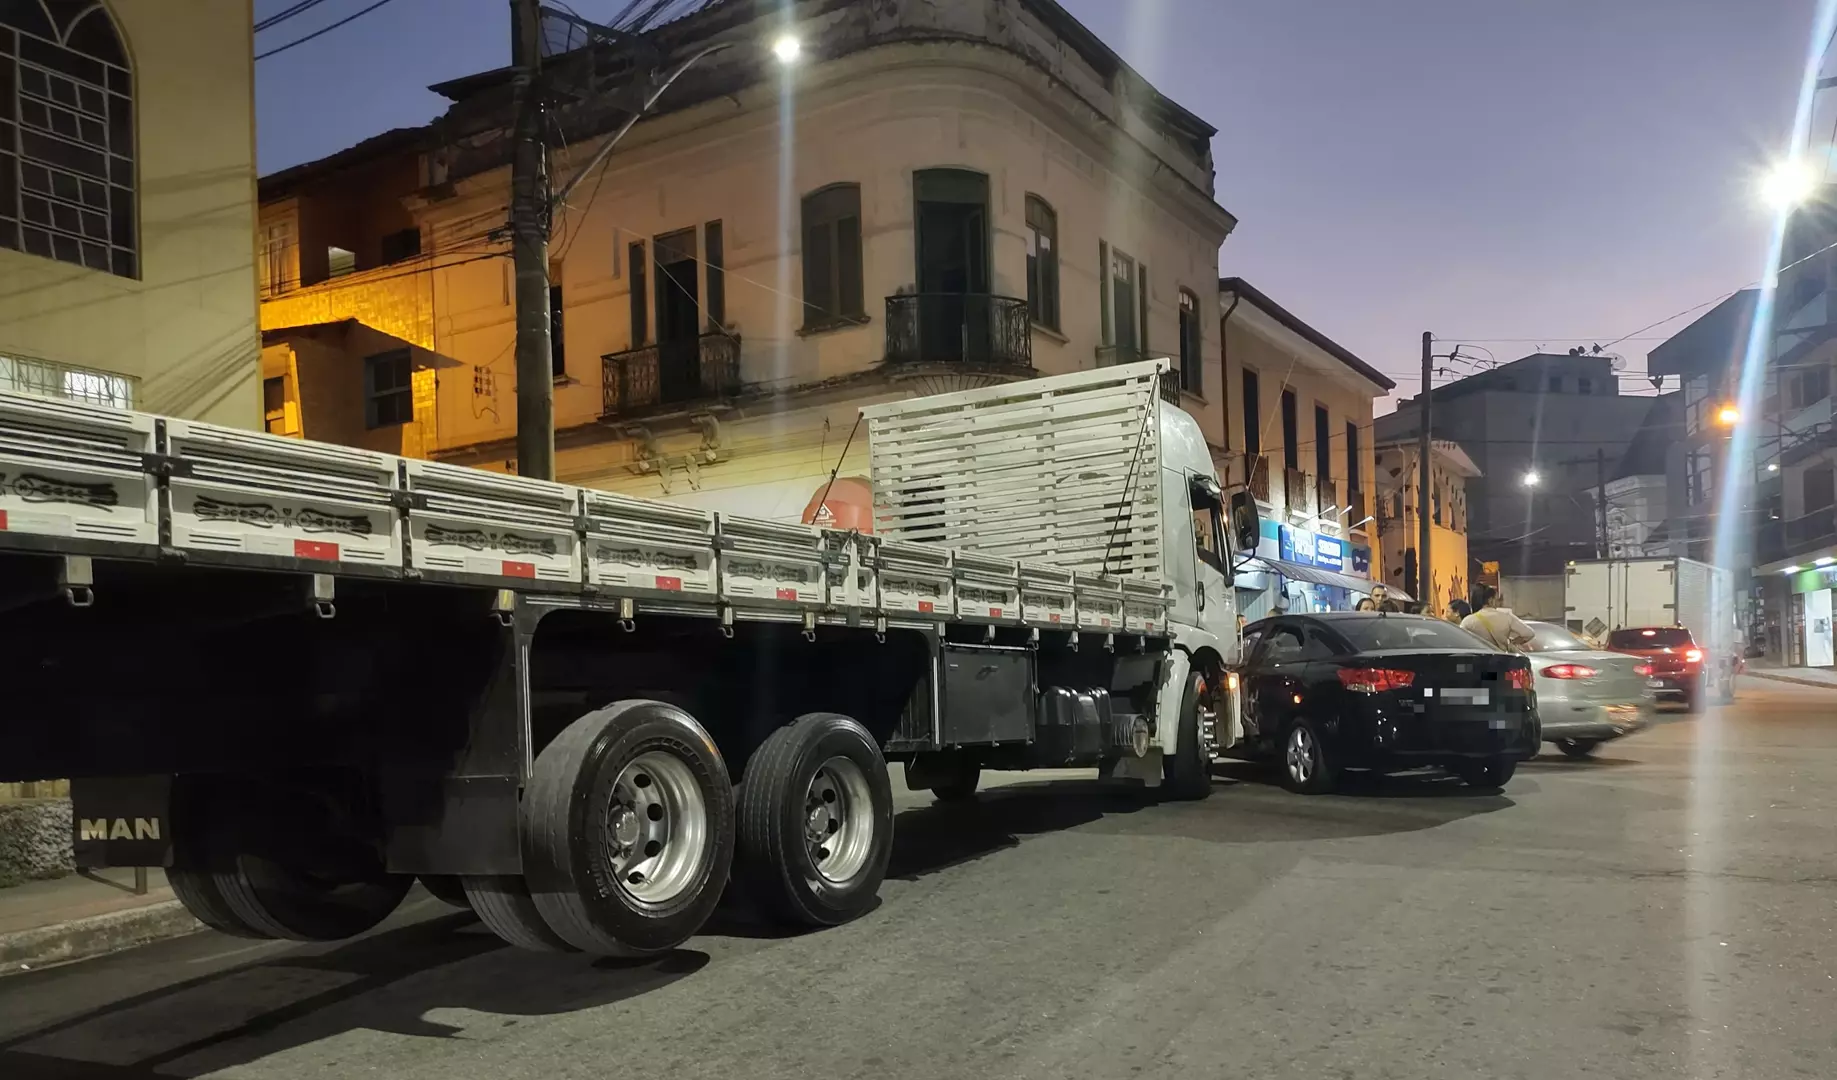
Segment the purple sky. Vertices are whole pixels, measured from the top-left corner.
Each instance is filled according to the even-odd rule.
[[[1486,346],[1500,359],[1618,337],[1754,280],[1763,262],[1766,222],[1751,191],[1757,169],[1785,146],[1815,0],[1490,0],[1061,0],[1164,92],[1216,126],[1217,199],[1241,221],[1221,252],[1221,270],[1245,278],[1415,392],[1419,335],[1426,329]],[[385,129],[428,121],[443,104],[425,85],[508,61],[507,0],[394,0],[372,15],[258,65],[259,156],[264,173],[327,154]],[[371,0],[331,0],[259,37],[259,49],[272,48],[367,5]],[[1690,320],[1678,319],[1619,346],[1637,371],[1649,349]],[[571,0],[585,18],[611,17],[623,0]],[[290,0],[256,0],[258,19],[290,6]]]

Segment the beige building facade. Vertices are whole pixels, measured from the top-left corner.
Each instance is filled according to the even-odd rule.
[[[874,401],[1166,355],[1176,366],[1163,392],[1192,410],[1223,451],[1217,255],[1235,220],[1214,201],[1209,126],[1165,98],[1049,0],[863,3],[811,0],[794,8],[806,60],[781,69],[765,47],[779,20],[722,32],[743,43],[692,70],[557,212],[551,239],[557,480],[795,521],[830,474],[865,474],[865,440],[854,429],[858,407]],[[387,134],[336,157],[263,180],[264,373],[272,429],[497,469],[515,469],[514,311],[506,237],[510,176],[497,135],[450,141],[447,126]],[[461,118],[503,86],[500,72],[440,85]],[[594,154],[596,137],[571,137],[554,158],[558,186]],[[700,15],[673,29],[691,47]],[[595,122],[559,113],[558,130]]]
[[[0,123],[7,137],[0,152],[0,387],[254,427],[259,421],[257,304],[252,233],[256,225],[251,2],[247,0],[107,0],[103,2],[22,0],[0,7]]]
[[[1437,439],[1431,443],[1428,512],[1430,519],[1429,577],[1425,588],[1418,589],[1417,554],[1420,548],[1419,447],[1414,441],[1385,443],[1376,448],[1377,514],[1383,558],[1383,579],[1389,586],[1414,593],[1419,591],[1433,613],[1445,613],[1453,599],[1469,599],[1472,582],[1468,537],[1467,482],[1482,472],[1458,443]]]
[[[1246,484],[1257,499],[1263,520],[1258,556],[1237,579],[1242,608],[1252,619],[1283,610],[1337,610],[1347,608],[1368,591],[1381,563],[1372,507],[1374,463],[1371,439],[1373,401],[1394,387],[1393,381],[1240,277],[1220,280],[1222,390],[1202,420],[1219,451],[1220,473],[1227,484]]]

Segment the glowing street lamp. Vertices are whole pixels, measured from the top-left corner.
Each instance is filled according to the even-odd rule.
[[[800,58],[802,49],[801,40],[794,34],[788,32],[780,35],[773,41],[771,48],[772,53],[781,64],[790,65],[796,62]]]
[[[1808,162],[1796,158],[1779,162],[1766,172],[1759,184],[1760,199],[1770,208],[1778,212],[1790,211],[1808,201],[1817,189],[1818,177]]]
[[[1732,427],[1740,422],[1740,411],[1734,404],[1726,404],[1720,407],[1716,415],[1717,423],[1724,427]]]
[[[1522,479],[1523,486],[1527,488],[1535,488],[1540,482],[1540,475],[1534,470],[1526,472]]]

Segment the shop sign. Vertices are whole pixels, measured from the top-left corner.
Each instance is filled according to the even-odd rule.
[[[1345,572],[1348,557],[1348,544],[1342,539],[1319,535],[1309,530],[1283,525],[1279,531],[1279,557],[1283,560],[1336,572]],[[1351,550],[1354,569],[1369,573],[1369,549],[1355,549]],[[1357,565],[1361,551],[1364,556],[1364,568]]]

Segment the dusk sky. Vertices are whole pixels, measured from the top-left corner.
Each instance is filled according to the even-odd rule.
[[[1534,350],[1608,341],[1752,282],[1762,269],[1767,223],[1753,192],[1756,172],[1785,147],[1815,0],[1256,0],[1061,0],[1167,95],[1216,126],[1217,200],[1241,221],[1220,253],[1221,272],[1242,276],[1415,393],[1420,332],[1483,345],[1503,362]],[[509,61],[507,0],[392,0],[374,13],[258,65],[259,154],[264,173],[328,154],[382,130],[429,121],[444,104],[424,86]],[[368,5],[372,0],[332,0],[259,36],[258,51],[278,46]],[[1636,372],[1652,346],[1690,321],[1683,317],[1620,345]],[[571,0],[588,19],[612,17],[624,0]],[[256,0],[257,19],[292,5],[289,0]],[[1831,118],[1820,117],[1813,146],[1831,143]],[[1643,379],[1627,378],[1622,389],[1650,391]]]

